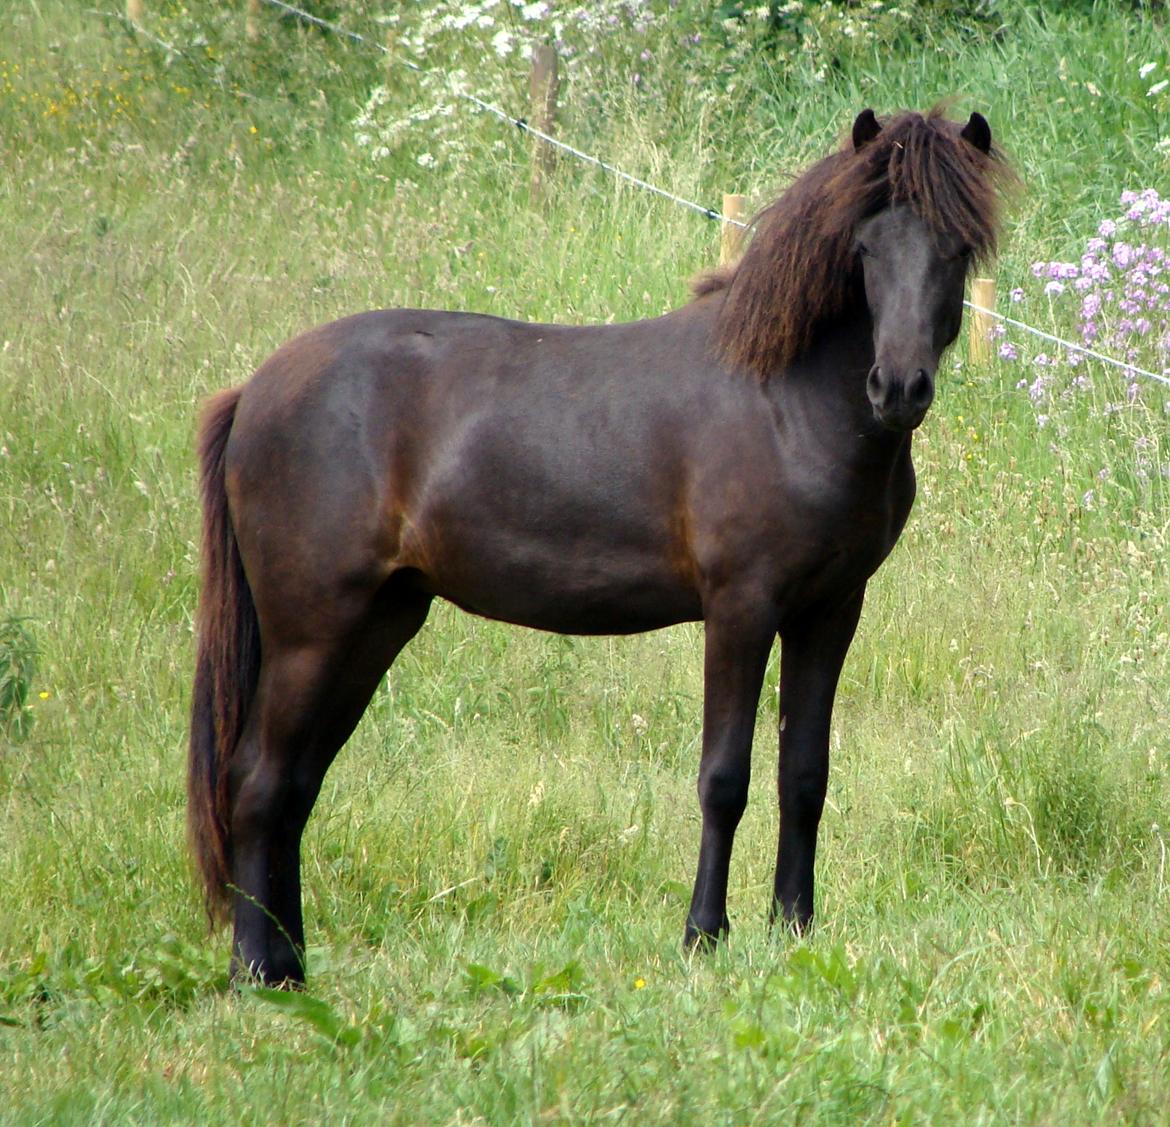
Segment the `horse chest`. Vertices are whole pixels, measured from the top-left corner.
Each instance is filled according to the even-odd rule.
[[[840,588],[853,589],[872,575],[893,548],[911,511],[915,490],[913,470],[908,457],[882,472],[824,468],[813,474],[802,473],[786,493],[788,505],[782,521],[783,534],[776,545],[778,577],[786,588],[799,588],[806,597]]]

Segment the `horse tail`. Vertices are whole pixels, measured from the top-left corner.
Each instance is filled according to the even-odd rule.
[[[231,848],[229,765],[242,733],[258,680],[260,647],[258,619],[229,512],[225,481],[225,453],[241,391],[231,388],[215,395],[205,403],[199,426],[198,445],[203,513],[202,542],[202,587],[197,615],[197,648],[188,761],[188,836],[202,885],[205,908],[211,927],[227,919],[230,904]]]

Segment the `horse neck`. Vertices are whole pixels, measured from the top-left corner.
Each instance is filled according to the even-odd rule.
[[[808,348],[788,369],[771,377],[765,388],[782,428],[804,432],[835,459],[873,472],[909,456],[910,434],[890,431],[876,421],[866,391],[866,378],[875,360],[872,321],[867,307],[862,305],[827,323],[817,332]]]

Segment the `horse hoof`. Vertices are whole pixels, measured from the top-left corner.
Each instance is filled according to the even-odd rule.
[[[722,921],[718,928],[713,930],[702,926],[691,919],[687,921],[684,933],[683,945],[684,951],[689,952],[696,951],[704,953],[713,952],[721,941],[725,940],[729,934],[730,926],[728,916],[724,914]]]
[[[778,906],[770,913],[769,924],[774,933],[780,933],[798,938],[807,936],[813,930],[813,918],[812,913],[801,913],[789,914],[783,911]]]
[[[247,986],[290,991],[299,991],[305,989],[305,980],[303,972],[298,968],[293,971],[282,971],[276,968],[270,969],[263,964],[246,967],[237,959],[233,959],[229,967],[229,982],[233,991],[240,994]]]

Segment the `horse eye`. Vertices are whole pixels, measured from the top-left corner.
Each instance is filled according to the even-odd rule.
[[[963,244],[959,249],[956,255],[957,258],[964,259],[969,258],[973,252],[973,247],[968,244]]]
[[[866,257],[872,257],[872,253],[868,247],[862,242],[858,241],[856,245],[857,250],[860,255]]]

